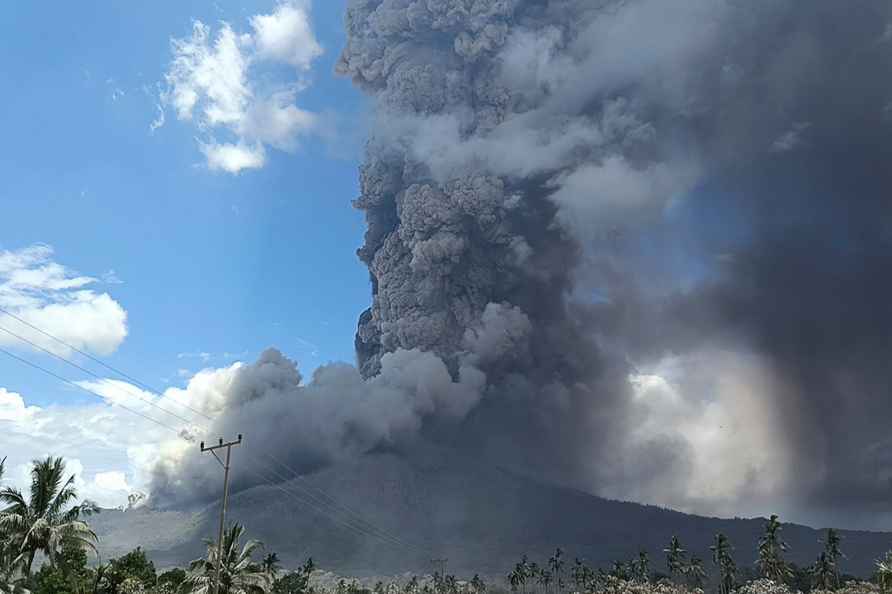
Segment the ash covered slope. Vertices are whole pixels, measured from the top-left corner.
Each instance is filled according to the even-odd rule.
[[[246,524],[251,537],[260,538],[291,567],[311,556],[323,569],[360,576],[430,571],[430,558],[448,557],[450,571],[464,576],[479,573],[499,579],[523,553],[545,558],[557,545],[595,565],[608,566],[612,561],[630,558],[642,547],[648,549],[657,568],[662,562],[662,550],[672,535],[677,534],[688,549],[706,558],[714,533],[724,531],[736,547],[736,559],[741,566],[754,558],[755,545],[765,520],[722,520],[688,515],[651,506],[605,500],[578,491],[551,486],[437,450],[408,457],[382,453],[334,466],[299,481],[250,488],[231,497],[231,519]],[[143,507],[127,512],[105,512],[96,518],[95,527],[100,536],[104,558],[121,554],[140,543],[161,567],[185,563],[203,552],[202,539],[216,530],[217,506],[213,505],[195,513],[161,512]],[[336,496],[339,502],[410,546],[402,547],[344,528],[342,524],[302,506],[281,490],[304,493],[306,483]],[[874,560],[892,544],[892,534],[844,531],[845,571],[868,575]],[[812,562],[820,549],[818,530],[785,524],[784,537],[792,547],[790,559],[802,564]]]

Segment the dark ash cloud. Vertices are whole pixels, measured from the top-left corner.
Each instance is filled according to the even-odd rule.
[[[892,203],[892,43],[885,34],[892,19],[888,2],[694,0],[670,5],[660,0],[443,0],[352,0],[346,14],[348,41],[336,69],[375,99],[376,117],[360,174],[361,194],[354,204],[365,212],[368,229],[358,256],[369,268],[374,300],[358,322],[357,367],[324,369],[307,385],[294,381],[288,392],[306,395],[328,389],[342,416],[326,417],[319,435],[342,435],[344,427],[411,412],[407,439],[395,439],[376,422],[357,447],[332,447],[314,458],[317,465],[385,443],[407,448],[417,438],[452,444],[530,474],[610,496],[664,504],[702,513],[763,514],[780,505],[802,519],[864,525],[890,492],[892,443],[885,437],[892,385]],[[263,427],[275,399],[262,389],[255,406],[231,405],[231,418]],[[280,418],[312,404],[297,396],[274,410]],[[291,456],[300,464],[316,444],[289,443]],[[437,407],[417,405],[435,384]],[[392,361],[405,360],[399,381],[392,379]],[[387,386],[385,397],[367,393],[366,386]],[[450,397],[462,404],[446,415]]]

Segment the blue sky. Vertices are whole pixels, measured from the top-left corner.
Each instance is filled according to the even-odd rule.
[[[355,319],[370,301],[367,272],[354,255],[365,231],[361,215],[349,203],[358,193],[358,160],[362,145],[364,99],[349,81],[333,75],[342,40],[343,2],[317,2],[310,12],[311,33],[324,51],[301,68],[255,49],[257,66],[246,75],[258,96],[291,88],[291,103],[313,116],[317,127],[299,135],[286,151],[266,143],[264,166],[233,173],[209,167],[198,140],[230,142],[240,133],[201,125],[197,114],[191,121],[178,119],[176,107],[161,95],[172,87],[166,80],[174,54],[171,39],[190,39],[195,19],[207,25],[213,42],[225,21],[239,35],[252,34],[251,16],[275,14],[276,2],[178,2],[62,4],[50,11],[31,3],[15,3],[2,12],[0,50],[6,58],[0,77],[0,90],[5,98],[0,124],[5,136],[0,161],[0,251],[13,256],[32,246],[47,246],[32,268],[64,267],[63,278],[90,277],[97,280],[82,285],[94,298],[105,293],[126,312],[127,337],[102,354],[107,362],[160,389],[183,384],[199,368],[252,360],[262,349],[274,345],[299,362],[305,373],[330,360],[352,361]],[[20,395],[29,407],[86,406],[98,401],[0,354],[0,388]],[[42,354],[12,346],[21,355],[78,381],[87,377]],[[69,297],[37,289],[45,304]],[[153,130],[161,105],[165,123]],[[261,33],[255,33],[255,47],[261,48]],[[304,11],[305,2],[288,4]],[[98,458],[96,470],[108,470]]]

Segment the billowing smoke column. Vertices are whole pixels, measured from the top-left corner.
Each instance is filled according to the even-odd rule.
[[[377,99],[377,123],[362,170],[362,194],[355,204],[367,214],[368,232],[359,256],[370,266],[374,304],[360,319],[356,345],[364,377],[377,374],[382,354],[402,347],[434,351],[451,365],[486,345],[500,346],[475,359],[488,376],[488,393],[458,434],[458,440],[545,476],[617,496],[649,499],[704,511],[730,511],[744,498],[761,504],[836,507],[844,498],[886,491],[882,476],[859,475],[882,431],[859,432],[889,411],[890,372],[890,283],[882,268],[892,263],[889,167],[892,145],[892,10],[886,2],[857,2],[853,10],[833,2],[485,0],[359,0],[347,10],[348,43],[338,68]],[[793,465],[804,463],[814,471],[791,480]],[[646,374],[633,366],[675,370]]]
[[[892,407],[892,204],[892,5],[884,1],[578,0],[352,0],[347,11],[347,45],[336,68],[373,97],[376,111],[355,205],[365,212],[369,228],[358,256],[369,266],[374,302],[360,318],[356,341],[358,367],[323,367],[309,385],[277,352],[231,372],[238,377],[266,377],[265,369],[286,369],[284,382],[221,389],[227,424],[265,428],[294,464],[305,470],[385,444],[406,445],[419,438],[451,444],[536,476],[607,495],[666,504],[697,512],[734,514],[796,511],[795,519],[860,524],[888,497],[892,455],[885,430]],[[186,462],[174,461],[158,472],[156,494],[183,486]]]
[[[632,162],[649,163],[654,131],[621,96],[593,106],[587,96],[574,107],[555,104],[535,68],[545,68],[579,32],[567,27],[570,5],[556,12],[541,4],[530,13],[532,29],[521,24],[527,11],[520,2],[490,2],[354,2],[347,13],[349,40],[337,69],[377,96],[378,121],[361,174],[362,195],[355,204],[367,213],[368,231],[359,256],[370,268],[374,298],[372,307],[361,316],[356,340],[359,365],[365,378],[379,373],[383,354],[399,349],[419,349],[438,354],[453,371],[468,360],[486,372],[488,383],[485,399],[458,431],[433,433],[506,463],[522,463],[523,469],[556,479],[592,475],[587,467],[608,440],[611,422],[624,427],[621,416],[629,391],[628,370],[596,345],[596,335],[569,311],[567,300],[581,253],[580,244],[560,222],[560,203],[554,198],[568,182],[559,178],[606,158],[619,176],[636,177]],[[655,187],[644,192],[659,192],[662,181],[681,184],[690,179],[688,162],[677,171],[661,166],[642,176]]]

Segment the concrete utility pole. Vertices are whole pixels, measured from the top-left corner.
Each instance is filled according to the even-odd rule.
[[[203,440],[200,445],[201,452],[211,452],[214,457],[224,467],[224,491],[221,512],[217,544],[217,560],[216,577],[213,591],[217,594],[220,592],[223,558],[223,542],[225,518],[228,502],[229,476],[231,453],[232,446],[241,445],[243,435],[239,434],[237,440],[232,442],[224,443],[222,438],[219,439],[219,443],[215,446],[205,447]],[[226,453],[225,462],[217,455],[216,450],[226,448]]]

